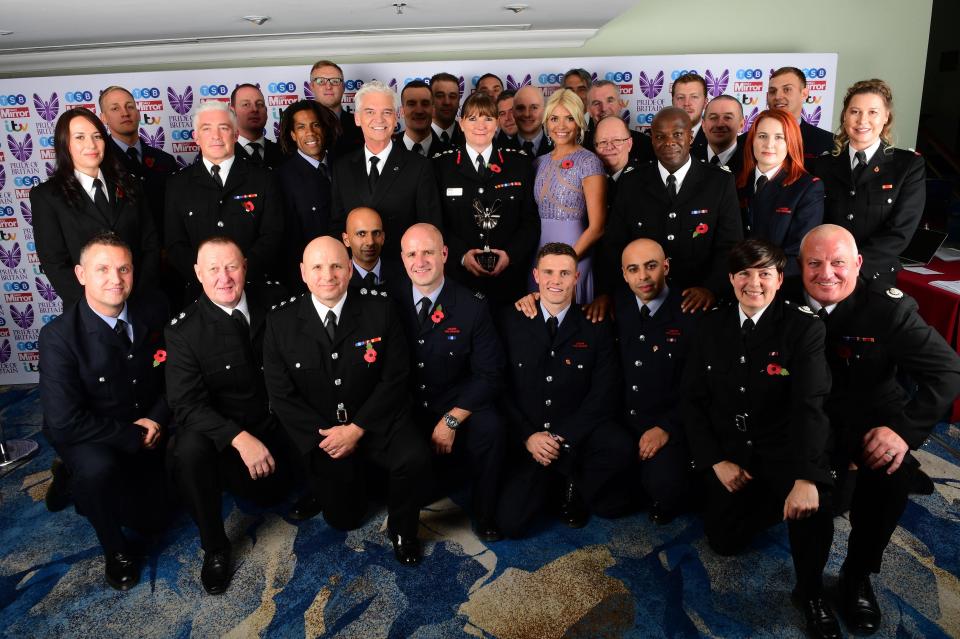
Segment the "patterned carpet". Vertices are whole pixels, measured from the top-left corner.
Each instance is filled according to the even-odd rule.
[[[771,529],[741,558],[720,558],[708,551],[697,518],[681,517],[668,526],[656,527],[642,514],[614,521],[595,518],[581,531],[550,523],[526,540],[485,545],[470,532],[469,519],[454,501],[443,500],[422,511],[421,536],[426,540],[424,563],[417,569],[399,567],[383,527],[385,511],[378,512],[362,529],[345,534],[330,529],[320,518],[295,526],[280,513],[246,508],[225,500],[229,534],[234,543],[236,575],[226,596],[205,596],[199,582],[201,554],[195,529],[184,515],[162,539],[153,540],[139,586],[124,594],[112,590],[104,583],[102,558],[91,528],[72,508],[51,515],[43,504],[52,452],[39,434],[40,413],[36,388],[0,388],[0,417],[9,437],[32,437],[44,444],[38,457],[0,479],[0,626],[9,637],[384,637],[399,638],[494,637],[501,639],[568,637],[802,637],[802,615],[789,603],[793,577],[784,525]],[[886,554],[883,576],[874,583],[885,616],[878,637],[960,637],[960,471],[954,451],[960,449],[960,431],[946,424],[937,427],[938,440],[917,453],[937,487],[933,496],[913,498]],[[850,525],[839,517],[833,555],[827,569],[827,586],[832,593]]]

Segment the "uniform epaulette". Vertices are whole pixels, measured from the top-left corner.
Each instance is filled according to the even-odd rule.
[[[496,149],[501,152],[515,153],[519,153],[526,154],[522,149],[511,147],[504,147]]]
[[[374,298],[382,297],[386,299],[387,295],[386,290],[380,289],[373,289],[361,288],[359,291],[360,294],[365,296],[369,295]]]
[[[524,156],[528,156],[529,155],[525,150],[521,149],[515,149],[515,151],[519,154]]]
[[[195,310],[198,306],[197,302],[195,301],[182,311],[171,319],[169,323],[170,326],[175,326],[183,322],[187,318],[192,315]]]
[[[475,291],[473,296],[479,300],[483,300],[485,299],[485,295],[481,292],[479,291]]]
[[[438,152],[433,155],[432,158],[433,159],[446,155],[453,154],[455,151],[455,149],[446,149],[448,150],[440,151]]]
[[[284,307],[289,304],[292,304],[305,294],[301,294],[300,296],[291,296],[291,297],[271,306],[270,311],[277,310]]]

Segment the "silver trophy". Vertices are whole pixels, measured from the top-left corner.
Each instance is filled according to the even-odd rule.
[[[479,199],[474,199],[473,204],[475,212],[474,216],[475,222],[481,231],[480,236],[481,241],[484,243],[483,252],[476,257],[478,262],[486,271],[491,272],[494,270],[499,259],[499,255],[491,251],[489,244],[490,232],[497,226],[500,216],[498,212],[501,207],[501,202],[498,198],[490,207],[486,207]]]

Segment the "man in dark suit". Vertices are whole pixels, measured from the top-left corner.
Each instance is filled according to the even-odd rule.
[[[645,237],[658,241],[671,261],[670,284],[682,293],[684,313],[711,308],[719,297],[730,292],[724,278],[726,253],[742,236],[742,227],[733,176],[729,171],[693,160],[690,155],[690,119],[684,111],[675,107],[667,107],[654,116],[652,134],[657,161],[621,177],[605,235],[604,254],[607,260],[607,274],[616,271],[623,246],[632,239]]]
[[[548,243],[538,251],[534,276],[539,286],[540,300],[533,318],[509,307],[502,312],[500,327],[508,358],[507,387],[500,404],[508,425],[509,444],[515,457],[498,506],[498,523],[507,537],[521,537],[555,492],[560,492],[560,519],[573,528],[584,526],[590,510],[603,517],[623,514],[629,505],[620,491],[609,490],[634,458],[634,445],[628,433],[617,423],[620,383],[614,335],[609,322],[591,323],[573,302],[578,276],[576,254],[568,244]]]
[[[518,129],[514,116],[513,108],[515,92],[511,90],[500,92],[496,99],[497,113],[498,132],[494,140],[499,148],[519,148]]]
[[[377,211],[383,220],[386,237],[385,250],[387,255],[395,256],[399,254],[399,240],[405,230],[418,221],[440,224],[440,209],[436,183],[430,161],[392,141],[400,106],[397,94],[381,82],[373,81],[364,85],[356,94],[357,121],[363,132],[365,145],[334,163],[333,197],[331,232],[337,236],[344,231],[347,212],[359,207],[369,207]]]
[[[435,136],[446,146],[462,146],[464,142],[464,135],[456,120],[462,94],[460,88],[460,78],[449,73],[441,72],[432,76],[429,85],[433,99],[433,117],[432,128]]]
[[[391,259],[385,258],[382,254],[385,237],[381,218],[375,210],[365,207],[357,207],[347,216],[346,229],[342,236],[343,244],[350,249],[352,273],[349,284],[351,288],[379,291],[405,280],[402,264],[398,256]]]
[[[316,101],[332,111],[337,117],[340,123],[341,129],[336,145],[330,149],[331,162],[363,146],[363,135],[355,120],[354,113],[342,106],[342,102],[344,91],[344,75],[340,66],[330,60],[320,60],[313,65],[310,72],[310,86]]]
[[[231,94],[230,106],[236,116],[238,125],[238,137],[234,150],[234,155],[239,158],[270,169],[275,169],[286,159],[279,144],[265,137],[264,131],[267,121],[267,111],[264,97],[257,85],[247,84],[238,84]]]
[[[824,318],[826,326],[826,357],[832,373],[832,387],[826,406],[837,447],[835,465],[842,486],[853,464],[858,468],[850,512],[851,530],[840,580],[841,613],[846,616],[848,631],[870,635],[880,627],[881,613],[869,576],[880,572],[883,553],[905,509],[912,475],[917,472],[918,462],[911,452],[923,445],[960,390],[960,356],[919,316],[916,302],[896,288],[859,278],[862,259],[852,235],[842,227],[825,223],[808,233],[800,247],[803,291],[795,296]],[[897,380],[905,374],[914,387],[910,393]]]
[[[826,152],[832,151],[834,147],[834,138],[832,132],[810,124],[804,118],[803,107],[809,94],[805,73],[796,67],[780,67],[770,77],[767,94],[767,107],[785,110],[798,120],[803,144],[804,164],[808,171],[812,171],[813,160]]]
[[[694,150],[707,146],[705,134],[702,130],[702,117],[706,105],[708,92],[706,82],[703,77],[695,73],[687,73],[678,77],[671,85],[672,106],[682,109],[689,117],[691,124],[692,140],[690,145]]]
[[[482,296],[443,276],[448,253],[439,230],[429,224],[418,224],[408,229],[401,240],[403,262],[410,282],[395,292],[416,366],[413,370],[414,421],[422,432],[428,433],[433,450],[439,456],[453,454],[458,459],[466,459],[472,479],[472,511],[476,533],[484,541],[496,541],[502,538],[495,519],[505,441],[504,423],[493,402],[501,390],[504,362],[503,352],[488,307]]]
[[[280,209],[281,198],[274,177],[270,171],[251,162],[237,161],[234,152],[237,135],[236,118],[224,103],[207,102],[200,105],[194,115],[194,135],[201,152],[199,160],[168,180],[165,217],[166,243],[169,260],[189,284],[186,299],[193,299],[197,291],[194,269],[195,259],[200,243],[212,236],[226,236],[234,241],[248,261],[247,270],[251,279],[258,283],[272,277],[283,238],[283,215]]]
[[[264,345],[264,371],[272,406],[309,470],[308,483],[313,498],[328,524],[341,531],[360,527],[367,510],[364,461],[369,461],[389,472],[388,527],[397,560],[404,565],[417,565],[422,557],[418,537],[419,509],[430,489],[429,452],[424,438],[418,434],[410,419],[408,378],[410,362],[405,336],[392,304],[385,296],[348,290],[350,267],[345,247],[331,236],[314,239],[304,251],[302,275],[311,293],[284,305],[269,317]]]
[[[607,174],[607,207],[609,212],[616,199],[617,187],[622,176],[638,169],[640,164],[633,154],[634,137],[628,129],[625,123],[617,116],[605,116],[597,121],[594,131],[594,151],[602,161]]]
[[[284,440],[278,424],[271,414],[262,373],[262,341],[268,301],[253,290],[245,291],[246,262],[237,244],[227,237],[214,237],[201,242],[196,259],[195,276],[202,284],[202,296],[172,320],[166,329],[167,352],[166,375],[169,402],[179,426],[170,446],[171,475],[186,506],[199,529],[204,558],[200,581],[208,594],[222,594],[231,580],[231,545],[225,531],[221,511],[223,489],[265,504],[281,498],[284,487]]]
[[[591,117],[590,124],[584,136],[583,146],[589,150],[599,153],[595,145],[596,130],[600,121],[607,117],[613,116],[619,119],[622,111],[626,107],[626,103],[621,97],[618,85],[609,80],[598,80],[592,84],[587,95],[586,108]],[[641,132],[627,129],[628,135],[631,141],[629,152],[630,159],[639,164],[649,162],[655,159],[650,138]]]
[[[518,146],[532,158],[552,151],[552,142],[543,129],[542,121],[545,104],[543,94],[540,88],[532,86],[525,86],[516,92],[513,102],[513,116],[518,129],[517,140]]]
[[[450,143],[444,144],[431,125],[434,113],[434,103],[430,86],[420,80],[414,80],[405,85],[401,92],[402,113],[405,127],[403,134],[399,133],[394,136],[394,141],[401,143],[407,150],[415,152],[425,157],[430,158],[449,147]]]
[[[722,95],[710,100],[706,107],[703,120],[703,130],[707,141],[707,145],[691,149],[691,156],[706,163],[728,168],[736,180],[743,166],[743,147],[747,134],[739,135],[744,123],[743,109],[738,99],[728,95]]]
[[[95,235],[83,248],[75,272],[85,295],[40,331],[40,397],[43,415],[43,430],[70,472],[70,484],[78,512],[88,518],[104,551],[106,580],[114,589],[127,590],[139,582],[140,564],[121,527],[128,526],[140,529],[156,529],[163,524],[168,508],[164,488],[162,440],[172,418],[163,393],[162,363],[166,357],[161,333],[167,310],[161,296],[142,296],[136,303],[127,303],[133,283],[133,263],[130,248],[112,232]]]

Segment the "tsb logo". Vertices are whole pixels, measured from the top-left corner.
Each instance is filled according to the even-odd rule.
[[[89,91],[72,91],[65,93],[65,100],[69,103],[88,103],[92,101],[94,95]]]
[[[356,80],[347,80],[344,82],[345,90],[350,91],[358,91],[363,85],[365,81],[358,79]]]
[[[32,187],[38,185],[41,181],[39,176],[16,176],[14,179],[14,183],[16,187],[25,187],[23,188]]]
[[[226,85],[219,84],[221,85],[202,85],[200,88],[200,96],[225,96],[229,95],[229,91]]]
[[[9,292],[20,292],[29,290],[29,286],[28,282],[24,281],[8,281],[3,283],[3,287],[4,291]]]
[[[694,69],[686,70],[685,68],[680,70],[674,70],[671,74],[671,80],[675,80],[683,75],[690,74],[698,74],[698,71]]]
[[[621,72],[609,72],[605,74],[605,79],[608,80],[619,83],[620,82],[630,82],[632,79],[632,74],[628,71]]]
[[[38,141],[40,146],[44,148],[53,148],[55,143],[54,140],[54,136],[38,136]]]
[[[131,92],[135,99],[139,100],[144,99],[155,99],[160,97],[160,90],[154,87],[152,88],[134,88]]]
[[[538,81],[540,85],[549,84],[561,84],[564,74],[562,73],[545,73],[538,76]]]
[[[0,95],[0,106],[13,106],[22,105],[26,104],[26,96],[22,94],[11,94],[7,95]]]
[[[16,343],[18,351],[29,351],[38,349],[38,342],[34,341],[21,341]]]
[[[180,141],[189,141],[193,140],[194,130],[189,130],[175,129],[171,131],[171,136],[173,140]]]
[[[742,80],[758,80],[763,78],[763,74],[761,69],[738,69],[736,73],[736,78]]]
[[[15,215],[14,207],[10,206],[0,206],[0,217],[11,217]]]
[[[825,78],[827,73],[826,69],[822,68],[803,68],[802,70],[806,77],[806,78],[811,79]]]
[[[295,82],[273,82],[268,84],[268,91],[271,93],[295,93],[297,89]]]

